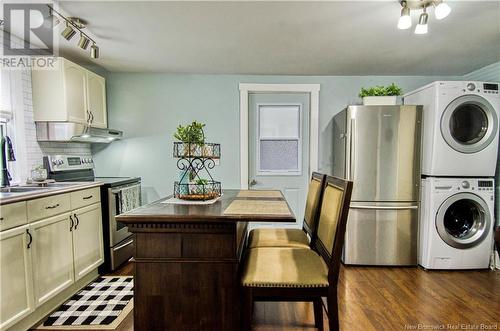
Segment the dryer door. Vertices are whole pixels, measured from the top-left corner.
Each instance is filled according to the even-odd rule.
[[[491,215],[485,201],[475,194],[467,193],[460,193],[452,196],[445,200],[438,210],[436,218],[436,227],[439,235],[447,244],[453,247],[462,249],[474,247],[482,242],[487,237],[491,222]]]
[[[450,147],[461,153],[475,153],[480,151],[487,147],[496,136],[498,128],[498,118],[495,110],[491,104],[481,96],[475,95],[464,95],[452,101],[446,108],[443,113],[441,120],[441,132],[444,139]]]

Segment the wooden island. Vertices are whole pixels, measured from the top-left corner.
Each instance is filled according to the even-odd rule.
[[[187,205],[164,203],[169,197],[118,216],[117,220],[127,225],[130,231],[135,234],[134,266],[135,270],[134,299],[134,330],[223,330],[232,331],[240,329],[240,303],[239,283],[240,263],[246,239],[248,222],[295,222],[294,216],[280,191],[255,191],[223,190],[223,195],[217,202],[207,205]]]

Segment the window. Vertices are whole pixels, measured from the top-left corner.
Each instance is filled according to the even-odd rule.
[[[302,152],[301,123],[301,105],[267,105],[258,105],[258,122],[257,163],[258,175],[301,175]]]
[[[22,78],[22,71],[18,70],[9,70],[1,69],[0,74],[0,133],[2,137],[9,136],[13,144],[16,158],[16,162],[7,162],[7,168],[12,178],[11,185],[20,184],[23,172],[24,158],[25,154],[23,146],[24,140],[24,114],[23,101]]]

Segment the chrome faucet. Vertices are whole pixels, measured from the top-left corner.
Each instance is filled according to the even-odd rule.
[[[6,187],[10,186],[10,182],[12,178],[9,173],[7,167],[7,161],[14,161],[16,160],[13,148],[11,139],[7,136],[3,137],[2,135],[1,140],[1,150],[2,170],[1,187]]]

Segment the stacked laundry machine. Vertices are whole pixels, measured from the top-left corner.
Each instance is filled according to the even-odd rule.
[[[419,239],[418,260],[420,265],[427,269],[475,269],[488,268],[493,248],[495,173],[498,156],[500,105],[499,83],[463,81],[437,81],[404,95],[404,103],[408,105],[423,105],[421,204],[419,220]]]

